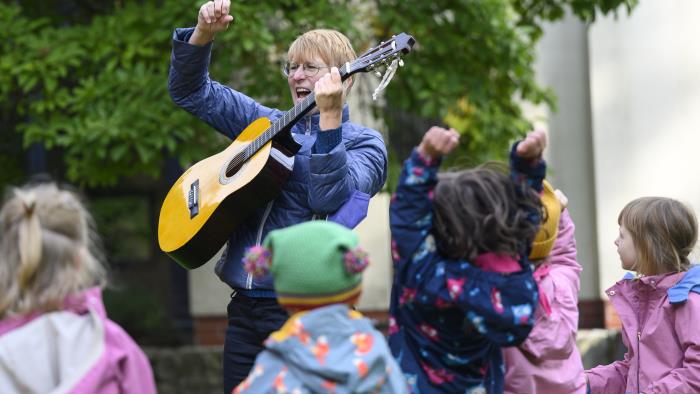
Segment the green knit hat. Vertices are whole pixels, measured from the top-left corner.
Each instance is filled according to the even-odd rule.
[[[325,221],[310,221],[270,232],[265,239],[262,246],[255,246],[249,249],[244,258],[245,269],[257,276],[263,275],[269,270],[273,277],[278,300],[281,305],[293,306],[305,309],[336,303],[355,303],[361,291],[361,273],[368,264],[367,254],[358,247],[358,237],[354,232],[336,223]]]

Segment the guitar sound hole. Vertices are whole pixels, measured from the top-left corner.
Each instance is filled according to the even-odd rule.
[[[225,173],[226,177],[230,178],[237,174],[240,169],[242,168],[245,163],[244,161],[237,164],[233,162],[236,160],[230,162]]]

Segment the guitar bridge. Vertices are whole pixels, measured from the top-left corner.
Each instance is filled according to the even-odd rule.
[[[188,208],[190,212],[190,220],[199,213],[199,180],[197,180],[191,184],[188,192],[187,199]]]

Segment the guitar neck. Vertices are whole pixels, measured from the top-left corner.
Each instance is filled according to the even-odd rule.
[[[250,155],[254,154],[259,149],[280,132],[289,130],[293,125],[316,106],[315,95],[313,90],[309,95],[289,110],[281,117],[272,123],[269,128],[265,131],[246,148],[247,152],[250,148]],[[347,64],[339,69],[341,81],[345,81],[350,75],[346,70]]]

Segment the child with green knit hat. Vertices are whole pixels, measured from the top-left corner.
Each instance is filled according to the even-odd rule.
[[[246,270],[254,275],[272,274],[279,304],[292,315],[280,330],[271,334],[265,342],[265,349],[257,358],[249,376],[235,389],[233,393],[304,392],[364,393],[407,393],[407,387],[404,378],[383,337],[361,313],[351,309],[361,294],[362,272],[369,263],[367,254],[358,245],[358,236],[343,226],[328,221],[311,221],[270,232],[261,246],[251,247],[243,260]]]

